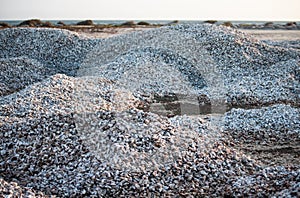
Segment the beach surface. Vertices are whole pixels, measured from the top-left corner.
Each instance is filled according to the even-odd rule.
[[[299,40],[300,38],[300,30],[269,30],[249,29],[241,29],[239,30],[255,37],[256,39],[261,40],[286,41],[290,41]],[[123,27],[125,28],[105,28],[100,31],[95,31],[95,32],[87,30],[80,30],[75,32],[94,38],[105,38],[122,34],[137,31],[142,31],[152,29],[154,28],[152,27],[146,28],[148,27],[139,28],[129,28]]]
[[[256,38],[260,40],[264,40],[283,41],[290,41],[299,40],[300,38],[300,30],[249,30],[243,29],[245,30],[240,30],[248,34],[252,35]]]
[[[205,24],[180,24],[155,28],[113,28],[103,29],[99,32],[85,30],[73,31],[49,28],[7,28],[0,31],[0,196],[25,197],[153,197],[171,196],[176,197],[234,197],[253,196],[296,197],[300,195],[300,43],[298,30],[238,30],[227,27]]]

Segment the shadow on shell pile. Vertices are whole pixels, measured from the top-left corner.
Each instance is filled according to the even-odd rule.
[[[263,144],[267,133],[269,138],[267,142],[275,143],[282,138],[299,143],[299,51],[281,47],[268,46],[244,34],[228,28],[209,25],[180,25],[141,32],[137,32],[105,39],[89,39],[64,30],[24,28],[7,29],[0,31],[0,65],[1,69],[0,126],[0,192],[4,195],[15,193],[25,193],[30,188],[48,195],[75,197],[82,196],[138,196],[142,197],[157,196],[243,196],[250,195],[263,196],[276,195],[280,196],[297,195],[299,188],[299,164],[292,162],[291,166],[264,165],[259,159],[253,160],[241,151],[236,150],[236,145],[239,140]],[[170,118],[164,116],[168,106],[175,106],[180,111]],[[210,107],[207,116],[198,116],[203,104],[206,109],[208,103]],[[256,108],[264,105],[263,109],[230,109],[236,106]],[[158,100],[166,103],[158,107],[154,105]],[[191,104],[193,111],[193,116],[187,116],[191,110]]]

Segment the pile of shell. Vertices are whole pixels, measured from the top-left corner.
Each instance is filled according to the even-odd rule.
[[[262,143],[262,139],[265,144],[268,142],[272,142],[283,143],[295,141],[296,142],[300,142],[300,115],[299,108],[294,108],[290,106],[286,105],[274,105],[270,107],[266,107],[259,109],[251,109],[247,110],[241,109],[234,109],[229,112],[225,114],[225,122],[226,130],[229,131],[238,142],[244,142],[242,143],[250,142],[252,143],[257,141]]]
[[[19,58],[0,59],[0,96],[2,96],[10,94],[20,90],[36,82],[44,80],[46,77],[52,73],[50,69],[44,67],[38,62],[34,60],[23,57],[17,57]]]
[[[244,150],[239,151],[235,149],[238,141],[255,145],[282,140],[286,143],[291,139],[297,143],[299,139],[299,51],[265,45],[243,34],[227,28],[208,25],[179,25],[142,32],[128,34],[102,40],[84,38],[66,31],[46,29],[8,29],[0,31],[0,53],[2,72],[0,78],[4,80],[3,93],[0,100],[0,171],[1,183],[16,181],[23,189],[31,188],[49,195],[73,197],[84,196],[133,196],[138,197],[161,196],[198,196],[295,195],[299,183],[299,166],[295,164],[288,168],[263,167],[260,160],[256,161],[245,155]],[[170,118],[151,112],[151,103],[165,94],[174,95],[202,103],[210,103],[212,111],[218,105],[229,105],[229,112],[223,115],[191,116],[180,115]],[[238,106],[243,108],[258,105],[270,105],[261,109],[249,110],[232,108]],[[0,194],[6,193],[8,187],[1,188]],[[188,109],[179,104],[183,114]],[[144,111],[143,105],[149,106],[150,112]]]
[[[74,70],[78,69],[82,60],[84,60],[87,53],[92,50],[95,45],[100,42],[81,37],[75,33],[71,33],[70,31],[44,28],[39,29],[33,28],[11,28],[0,31],[0,58],[11,58],[24,56],[39,62],[46,67],[53,69],[57,72],[69,75],[74,75]]]
[[[33,190],[29,188],[20,187],[16,182],[7,182],[4,180],[0,178],[0,188],[1,196],[6,197],[35,197],[40,198],[49,197],[47,196],[40,192],[36,192]]]

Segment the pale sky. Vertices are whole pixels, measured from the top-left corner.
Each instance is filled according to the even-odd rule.
[[[257,20],[264,21],[268,20],[287,21],[300,21],[300,0],[180,0],[91,0],[0,0],[0,20],[21,20],[35,18],[46,20],[88,19],[109,20],[121,19],[128,20],[201,20],[211,19],[222,20]]]

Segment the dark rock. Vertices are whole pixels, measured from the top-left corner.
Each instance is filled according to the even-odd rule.
[[[229,21],[225,22],[221,25],[228,27],[234,27],[232,23]]]
[[[240,24],[239,23],[238,28],[245,29],[257,29],[257,26],[254,24]]]
[[[286,23],[285,27],[286,29],[290,29],[294,30],[297,29],[297,23],[295,22],[289,22],[287,23]]]
[[[180,22],[177,20],[175,20],[169,23],[167,24],[171,25],[178,24]]]
[[[66,24],[64,22],[60,21],[56,24],[62,26],[66,26]]]
[[[0,22],[0,27],[11,27],[8,23],[2,22]]]
[[[267,22],[260,27],[263,29],[275,29],[276,27],[273,22]]]
[[[128,21],[126,22],[121,24],[121,26],[135,26],[136,25],[134,21]]]
[[[93,21],[91,20],[87,20],[79,22],[78,21],[77,25],[94,25]]]
[[[50,22],[48,21],[44,22],[38,19],[29,19],[31,20],[27,20],[22,22],[17,26],[21,26],[36,27],[53,27],[54,25]]]
[[[40,26],[45,27],[54,27],[54,26],[51,22],[47,21],[46,22],[42,22],[44,23]]]
[[[136,24],[138,25],[143,25],[147,26],[152,25],[150,23],[142,21],[141,21]]]
[[[204,21],[204,23],[214,24],[217,23],[217,20],[208,20]]]
[[[267,27],[271,27],[275,24],[272,22],[267,22],[263,25]]]
[[[35,27],[39,27],[43,26],[44,23],[40,20],[38,19],[29,19],[31,20],[27,20],[22,22],[17,26],[24,26]]]
[[[295,22],[290,22],[286,23],[286,26],[297,26],[297,23]]]

